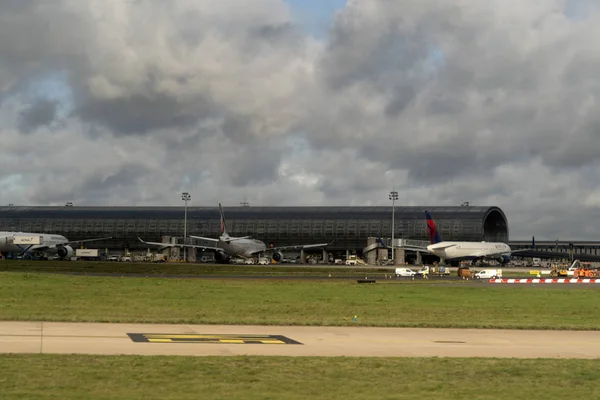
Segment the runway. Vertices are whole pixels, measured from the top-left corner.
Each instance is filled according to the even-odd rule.
[[[558,331],[451,329],[344,327],[250,326],[219,325],[123,324],[34,322],[0,322],[0,353],[35,353],[112,355],[125,354],[150,355],[225,356],[240,355],[303,356],[446,357],[557,358],[600,358],[600,331]]]

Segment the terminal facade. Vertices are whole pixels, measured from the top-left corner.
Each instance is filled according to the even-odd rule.
[[[326,250],[331,254],[353,253],[361,255],[369,237],[391,238],[392,228],[392,207],[348,207],[225,207],[224,211],[229,234],[233,236],[251,236],[273,246],[280,246],[326,242],[331,243]],[[103,242],[94,242],[90,247],[105,248],[112,252],[126,251],[137,252],[147,251],[147,246],[139,241],[138,237],[148,241],[163,241],[165,237],[175,237],[180,244],[184,234],[184,207],[88,207],[6,206],[0,208],[0,231],[14,231],[61,234],[72,240],[78,240],[111,236],[110,240]],[[394,211],[395,223],[394,238],[400,239],[427,241],[428,237],[424,209],[430,210],[443,240],[472,241],[498,241],[507,242],[509,237],[508,222],[504,212],[498,207],[491,206],[421,207],[398,207]],[[215,238],[220,234],[220,217],[217,207],[187,207],[187,234]]]

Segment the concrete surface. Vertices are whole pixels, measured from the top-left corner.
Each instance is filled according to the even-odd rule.
[[[454,357],[579,358],[600,358],[600,331],[541,331],[513,330],[387,328],[349,327],[320,327],[183,325],[124,324],[31,322],[0,322],[0,353],[68,353],[91,354],[189,355],[197,356],[210,355],[271,355],[294,356],[372,356],[417,357],[423,356]],[[133,342],[126,333],[203,334],[282,335],[303,344],[166,343]]]

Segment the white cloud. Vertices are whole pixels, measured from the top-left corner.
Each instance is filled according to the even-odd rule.
[[[37,204],[154,205],[179,204],[179,191],[191,191],[194,204],[237,203],[245,197],[254,205],[387,205],[390,188],[398,189],[400,205],[459,205],[462,201],[503,207],[509,219],[511,237],[596,239],[600,230],[592,219],[600,215],[600,196],[595,184],[600,173],[600,85],[597,75],[600,53],[593,39],[600,35],[600,11],[595,1],[544,0],[521,3],[467,0],[461,2],[352,0],[337,15],[329,35],[317,40],[294,25],[295,16],[283,0],[208,1],[187,0],[101,1],[96,0],[10,1],[0,3],[0,156],[2,203]]]

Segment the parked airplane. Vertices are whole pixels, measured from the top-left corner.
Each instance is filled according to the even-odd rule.
[[[46,258],[57,255],[62,259],[67,259],[72,257],[75,253],[72,245],[79,244],[85,242],[105,240],[111,239],[111,237],[72,241],[61,235],[23,232],[12,232],[2,231],[0,234],[0,252],[5,253],[17,253],[20,255],[28,255],[42,258]]]
[[[511,254],[520,250],[512,251],[508,244],[500,242],[490,242],[442,241],[441,237],[429,211],[425,211],[427,223],[427,229],[431,244],[425,248],[428,252],[437,256],[444,260],[470,260],[474,263],[481,259],[494,259],[498,261],[503,265],[509,263]]]
[[[219,208],[221,219],[221,233],[218,239],[190,235],[189,237],[202,240],[213,242],[216,246],[206,246],[187,244],[169,244],[154,242],[147,242],[138,237],[140,241],[146,244],[163,248],[174,247],[182,247],[199,248],[205,250],[211,250],[215,251],[215,258],[217,262],[227,263],[231,257],[237,257],[254,260],[264,254],[271,253],[272,259],[278,262],[283,259],[282,250],[300,250],[310,248],[326,247],[328,243],[272,247],[268,248],[265,243],[249,236],[239,237],[232,237],[227,232],[224,214],[221,203],[219,203]]]
[[[444,242],[441,238],[434,221],[431,216],[430,212],[426,209],[427,228],[431,244],[424,248],[412,248],[413,250],[426,251],[443,259],[456,261],[465,260],[470,260],[474,263],[482,259],[494,259],[504,265],[510,262],[512,256],[548,259],[578,259],[582,261],[600,261],[600,255],[596,255],[579,253],[570,253],[554,251],[536,250],[535,245],[535,238],[532,238],[531,248],[512,250],[508,244],[500,242]]]

